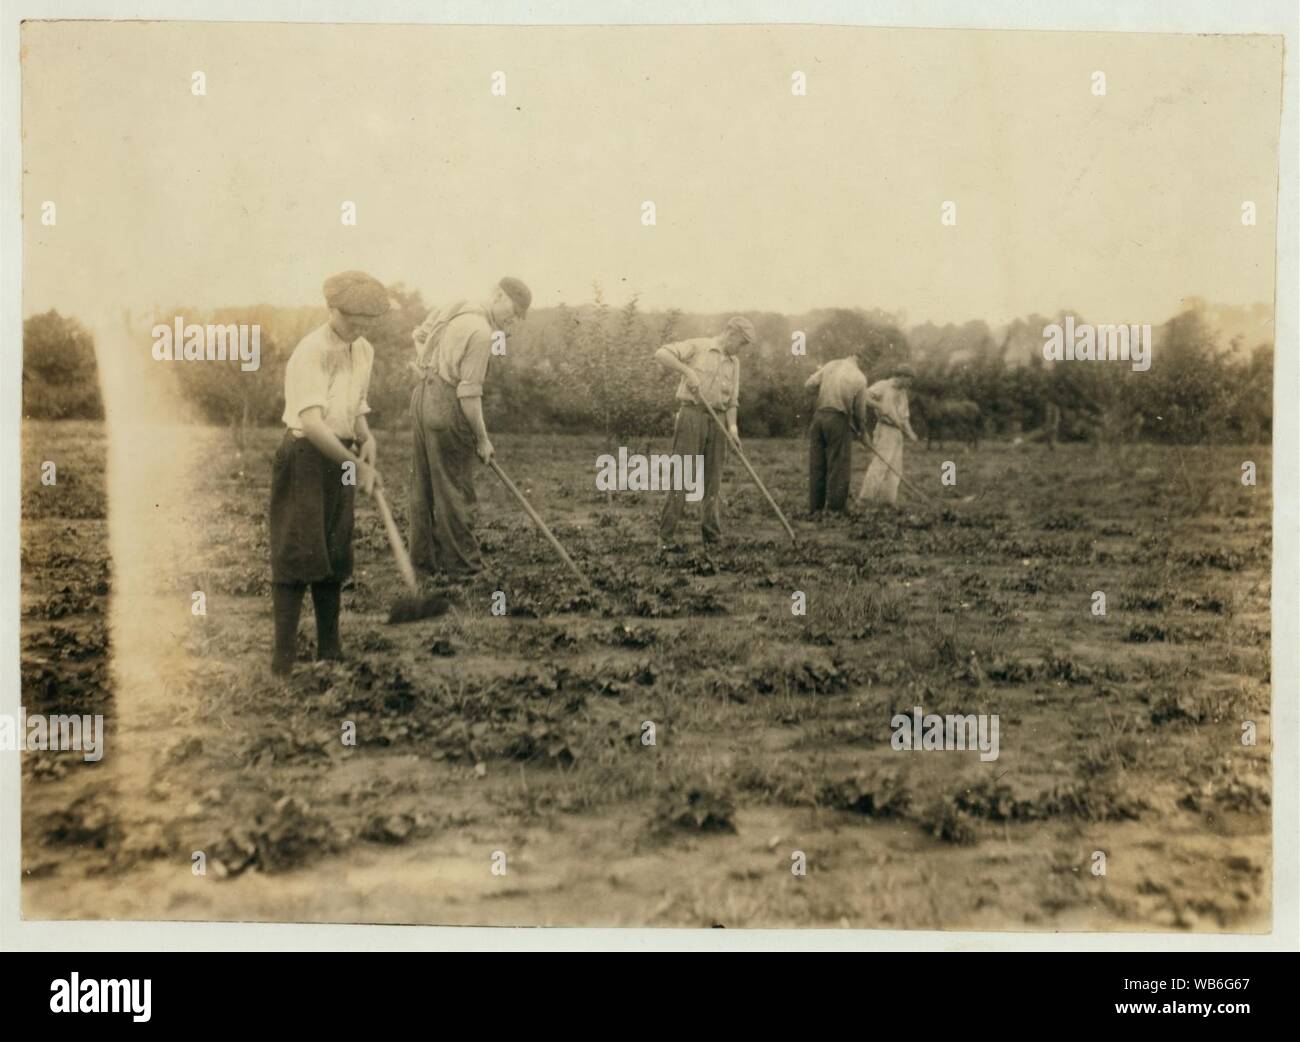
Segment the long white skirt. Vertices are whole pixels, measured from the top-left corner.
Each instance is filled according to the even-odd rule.
[[[903,435],[900,429],[880,421],[875,428],[872,442],[875,452],[871,454],[871,459],[858,496],[859,502],[870,500],[896,505],[903,458]]]

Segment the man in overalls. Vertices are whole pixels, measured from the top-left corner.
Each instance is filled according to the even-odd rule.
[[[426,573],[454,581],[469,577],[483,568],[480,548],[473,531],[473,509],[476,503],[473,475],[474,456],[486,465],[494,454],[483,418],[482,395],[492,353],[494,335],[507,336],[526,315],[532,297],[524,282],[507,276],[499,282],[486,304],[456,303],[431,313],[414,334],[417,351],[416,368],[421,376],[411,398],[414,447],[409,503],[412,565]]]

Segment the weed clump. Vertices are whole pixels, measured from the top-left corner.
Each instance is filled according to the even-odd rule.
[[[700,785],[685,787],[674,787],[661,796],[652,823],[654,831],[661,833],[677,832],[712,833],[737,833],[734,822],[735,804],[728,794]]]
[[[896,770],[880,770],[872,772],[857,772],[823,787],[819,792],[818,801],[824,805],[870,817],[902,817],[911,804],[911,795]]]

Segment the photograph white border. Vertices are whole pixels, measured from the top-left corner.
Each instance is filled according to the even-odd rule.
[[[1277,219],[1275,404],[1300,400],[1297,358],[1300,216],[1297,193],[1300,147],[1297,120],[1298,5],[1292,0],[1142,0],[1135,2],[1084,0],[947,0],[940,2],[813,0],[796,4],[754,0],[665,0],[651,4],[611,0],[428,2],[412,0],[335,0],[307,5],[298,0],[7,0],[0,12],[0,184],[0,440],[11,479],[0,484],[0,712],[17,714],[20,701],[20,585],[22,272],[20,26],[24,20],[64,19],[516,25],[785,24],[1012,30],[1280,35],[1286,38]],[[1300,747],[1300,717],[1295,680],[1300,664],[1300,640],[1285,639],[1297,631],[1300,499],[1297,495],[1297,417],[1284,407],[1274,410],[1273,490],[1274,504],[1272,657],[1273,929],[1269,934],[1000,932],[889,930],[538,929],[128,921],[27,922],[20,918],[20,757],[0,754],[0,950],[95,951],[178,950],[913,950],[1221,951],[1300,950]]]

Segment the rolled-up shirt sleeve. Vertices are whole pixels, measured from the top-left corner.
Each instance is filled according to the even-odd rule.
[[[313,407],[326,408],[328,400],[329,381],[320,352],[297,350],[292,355],[286,367],[285,378],[286,416],[300,421],[302,412]]]
[[[864,383],[854,396],[852,404],[852,414],[851,418],[855,427],[859,430],[865,430],[867,415],[867,388]]]
[[[739,400],[740,376],[740,364],[738,359],[733,359],[733,378],[730,399],[726,406],[729,408],[738,408]]]
[[[663,345],[663,350],[667,351],[684,364],[688,364],[694,360],[697,345],[691,341],[683,341]]]
[[[459,367],[459,380],[456,393],[458,398],[473,398],[482,396],[491,355],[491,336],[482,330],[475,330],[470,336]]]

